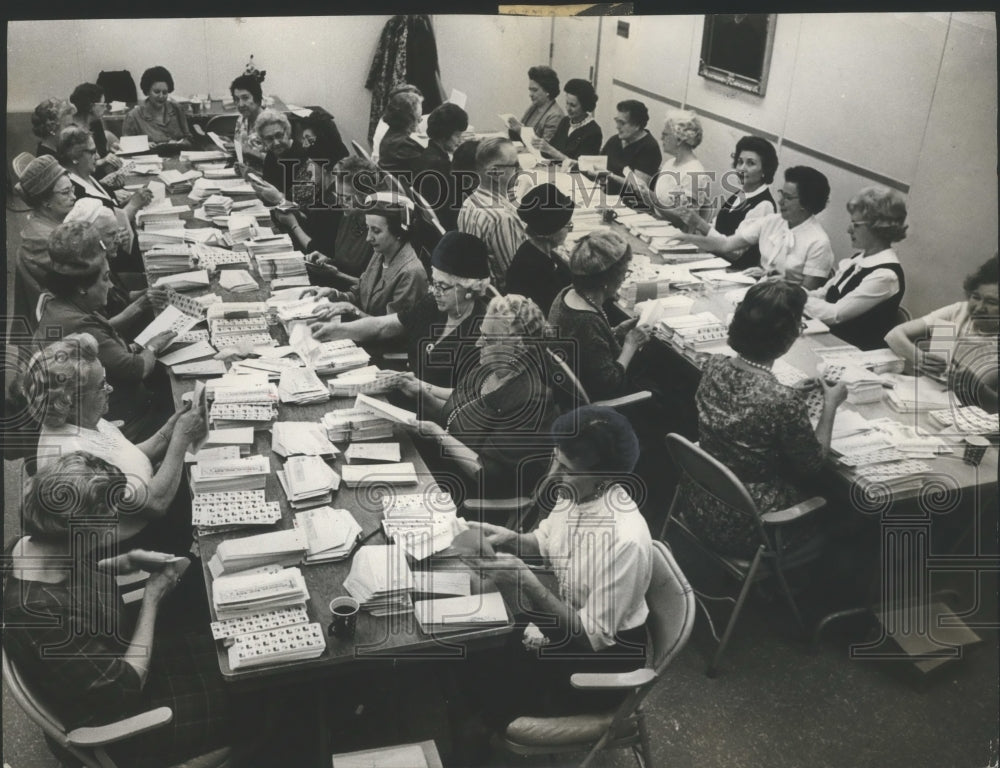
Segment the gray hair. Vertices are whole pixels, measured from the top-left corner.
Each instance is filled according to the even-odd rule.
[[[291,125],[288,119],[283,113],[273,109],[264,109],[258,116],[255,122],[255,130],[260,137],[264,129],[269,126],[277,124],[282,126],[288,136],[292,135]]]
[[[77,422],[82,371],[85,366],[98,361],[98,343],[92,335],[86,333],[68,334],[62,339],[51,343],[32,357],[24,374],[24,383],[22,387],[29,411],[35,421],[49,428],[56,428],[66,425],[74,415]]]

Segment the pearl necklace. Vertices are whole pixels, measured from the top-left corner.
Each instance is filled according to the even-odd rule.
[[[756,369],[761,370],[769,374],[773,375],[773,371],[771,367],[758,363],[749,360],[741,355],[737,357],[740,361],[749,366]]]
[[[585,294],[577,292],[577,295],[600,314],[604,319],[606,323],[610,326],[610,322],[605,311],[601,306],[597,304],[587,296]]]

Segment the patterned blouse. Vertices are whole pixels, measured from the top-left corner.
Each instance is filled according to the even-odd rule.
[[[727,356],[713,355],[705,364],[696,397],[699,420],[700,446],[734,472],[744,484],[761,514],[785,508],[805,498],[795,485],[796,479],[817,473],[823,465],[822,449],[811,426],[804,400],[791,389],[779,383],[770,372],[744,369]],[[760,541],[755,523],[702,490],[685,478],[680,489],[680,509],[685,522],[700,538],[719,552],[733,556],[751,557]],[[783,538],[787,546],[793,544],[812,534],[812,526],[804,525],[797,531],[791,525]]]

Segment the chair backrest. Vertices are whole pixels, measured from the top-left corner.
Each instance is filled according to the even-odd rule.
[[[666,436],[666,444],[671,457],[683,472],[704,491],[738,512],[749,515],[754,519],[760,519],[755,503],[737,476],[728,468],[701,448],[679,434],[671,433]]]
[[[356,140],[352,140],[351,145],[356,155],[372,162],[372,157],[370,153]]]
[[[646,599],[650,612],[646,627],[651,639],[652,652],[648,654],[647,664],[660,675],[686,644],[691,634],[696,616],[696,602],[694,592],[669,549],[662,541],[653,540],[653,569],[651,581],[646,593]]]
[[[911,316],[910,312],[901,305],[897,307],[896,312],[895,324],[898,325],[902,324],[911,320]]]
[[[235,134],[236,124],[239,116],[231,114],[212,115],[205,123],[204,130],[206,133],[210,131],[222,136],[226,136],[232,138]]]
[[[420,208],[425,219],[443,236],[446,230],[440,222],[435,212],[424,197],[415,188],[411,186],[411,196],[416,206]]]
[[[4,683],[10,691],[14,699],[31,721],[40,727],[47,735],[61,746],[67,749],[71,749],[67,742],[66,735],[67,731],[58,718],[41,702],[37,700],[24,680],[16,665],[3,648],[2,655],[2,675]]]
[[[12,161],[11,166],[17,180],[19,180],[30,163],[35,159],[34,155],[28,152],[20,152]]]
[[[549,345],[545,345],[546,360],[550,367],[548,374],[548,381],[552,385],[558,408],[562,412],[566,412],[582,405],[590,404],[590,400],[581,382],[565,359],[561,345],[554,349]]]

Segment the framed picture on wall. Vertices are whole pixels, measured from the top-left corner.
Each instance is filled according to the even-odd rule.
[[[765,95],[776,24],[776,14],[712,14],[705,17],[699,72],[702,77],[760,96]]]

